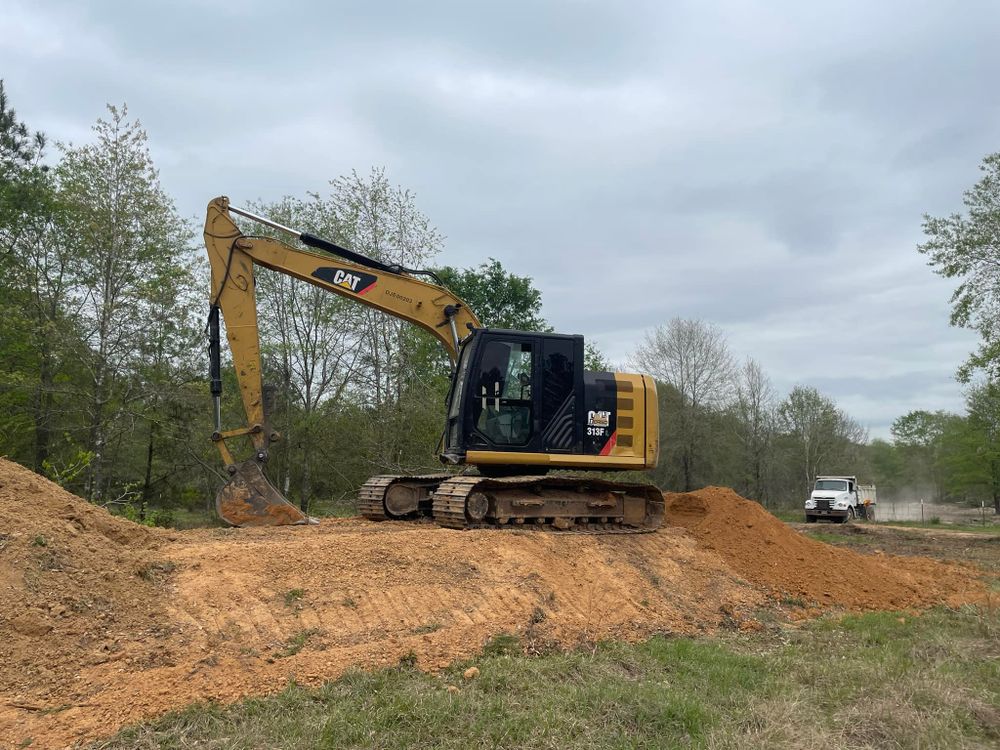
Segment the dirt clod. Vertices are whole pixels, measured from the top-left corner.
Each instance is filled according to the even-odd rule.
[[[480,670],[476,667],[470,667],[464,671],[463,676],[464,680],[471,680],[476,678],[480,675]]]
[[[52,630],[52,625],[47,622],[42,616],[36,613],[27,613],[14,617],[11,621],[11,626],[17,633],[27,636],[40,636],[45,635]]]

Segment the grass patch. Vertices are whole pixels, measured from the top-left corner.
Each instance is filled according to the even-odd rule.
[[[300,588],[296,588],[285,592],[283,596],[284,603],[286,607],[292,607],[298,604],[302,599],[305,593],[305,590]]]
[[[104,750],[195,747],[214,748],[480,748],[827,748],[886,747],[911,748],[992,747],[1000,738],[1000,647],[997,609],[936,610],[915,617],[901,612],[830,617],[780,634],[735,635],[699,640],[657,637],[638,645],[606,643],[592,650],[524,657],[519,640],[510,635],[494,638],[475,661],[457,664],[438,677],[422,674],[409,663],[372,673],[356,671],[313,691],[291,685],[281,694],[228,706],[200,705],[127,730],[95,747]],[[462,681],[462,672],[473,663],[481,672],[474,681]]]
[[[829,544],[849,545],[850,541],[850,538],[843,534],[814,531],[810,529],[806,533],[810,538]]]
[[[298,632],[289,638],[284,644],[284,648],[277,652],[276,656],[279,658],[286,658],[294,655],[300,652],[311,638],[320,632],[318,629],[310,628]]]

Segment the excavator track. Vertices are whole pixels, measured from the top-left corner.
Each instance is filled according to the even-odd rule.
[[[655,531],[662,523],[664,512],[662,492],[650,485],[617,483],[604,480],[569,476],[546,477],[526,476],[495,478],[468,475],[452,477],[442,482],[433,493],[432,509],[434,521],[442,526],[456,529],[512,527],[531,527],[568,533],[610,534],[619,533],[639,533]]]
[[[404,519],[431,515],[431,496],[435,489],[444,481],[455,475],[441,473],[422,475],[379,475],[371,478],[360,488],[358,500],[360,514],[367,519],[378,521],[394,519]]]

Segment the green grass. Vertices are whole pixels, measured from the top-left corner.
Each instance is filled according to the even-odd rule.
[[[509,636],[491,641],[480,658],[458,664],[436,678],[404,665],[372,673],[355,671],[314,691],[291,685],[280,694],[227,706],[199,705],[128,730],[94,747],[104,750],[159,748],[386,748],[582,748],[882,748],[988,748],[1000,743],[1000,614],[971,608],[958,611],[937,610],[915,617],[897,612],[826,618],[799,629],[775,628],[765,633],[696,640],[658,637],[639,645],[603,644],[592,650],[523,657],[517,640]],[[481,676],[466,682],[461,673],[473,663]]]
[[[293,635],[286,641],[282,650],[277,653],[277,658],[286,658],[294,655],[300,652],[305,645],[312,637],[320,632],[318,629],[311,628],[302,630]]]
[[[197,528],[226,527],[227,525],[219,519],[214,512],[202,510],[195,510],[184,508],[170,508],[168,512],[170,516],[170,527],[177,530],[184,530]],[[161,509],[149,508],[149,512],[156,512]]]
[[[853,540],[849,537],[843,534],[831,533],[827,533],[820,531],[813,531],[811,528],[808,532],[808,536],[813,539],[829,544],[851,545]]]

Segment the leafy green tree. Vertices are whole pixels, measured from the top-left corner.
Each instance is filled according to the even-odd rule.
[[[33,131],[20,119],[10,104],[3,80],[0,78],[0,250],[5,255],[11,250],[25,228],[35,223],[39,215],[45,216],[51,196],[50,179],[47,166],[42,161],[45,154],[46,138],[41,132]]]
[[[929,258],[928,262],[942,277],[959,279],[959,284],[952,296],[951,324],[978,331],[981,341],[980,346],[958,370],[958,379],[967,383],[976,370],[985,370],[990,377],[1000,376],[1000,152],[985,156],[980,167],[982,178],[964,194],[963,201],[966,211],[943,217],[924,216],[923,230],[927,240],[917,248]]]
[[[485,327],[532,331],[548,331],[552,330],[541,314],[542,300],[540,291],[534,287],[531,277],[517,275],[506,271],[500,261],[492,258],[475,268],[457,269],[445,266],[437,272],[444,284],[469,306]]]
[[[331,181],[328,196],[315,196],[317,217],[329,227],[332,239],[349,248],[380,261],[416,269],[426,268],[441,249],[443,237],[419,209],[413,192],[392,184],[383,169],[372,169],[367,177],[355,171]],[[406,357],[405,341],[408,335],[409,324],[366,306],[353,305],[358,322],[357,335],[361,344],[358,376],[368,380],[354,395],[377,407],[398,404],[405,386],[415,374],[412,364]],[[390,447],[398,436],[386,434],[386,445]]]
[[[528,331],[549,332],[553,330],[542,314],[542,292],[534,286],[533,278],[508,272],[498,260],[491,258],[478,266],[462,269],[447,266],[438,270],[437,274],[444,284],[469,306],[485,327]],[[614,368],[597,346],[589,341],[585,341],[584,368],[590,371],[608,371]]]
[[[66,227],[74,249],[73,276],[83,340],[79,355],[87,374],[85,387],[87,447],[94,457],[87,486],[88,498],[103,499],[111,483],[105,472],[122,449],[135,445],[131,407],[151,392],[136,374],[143,365],[147,342],[171,336],[171,328],[180,321],[170,299],[156,299],[166,291],[195,287],[192,274],[177,279],[178,269],[186,269],[192,234],[161,187],[147,145],[147,136],[138,121],[128,122],[126,107],[108,106],[109,119],[99,119],[93,129],[95,141],[82,146],[65,146],[57,171],[60,201],[66,212]],[[120,486],[120,497],[131,495],[135,490]]]
[[[58,400],[65,401],[72,388],[67,388],[67,374],[74,368],[73,349],[79,340],[76,322],[71,269],[74,261],[74,248],[67,238],[62,215],[54,210],[50,213],[38,215],[32,225],[23,228],[11,250],[11,265],[7,280],[11,294],[9,300],[17,305],[4,316],[5,324],[17,326],[16,336],[24,342],[17,365],[25,379],[21,384],[26,393],[30,393],[30,406],[23,411],[33,427],[24,433],[33,435],[32,467],[41,472],[50,456]]]
[[[923,410],[916,410],[896,419],[891,428],[891,432],[896,443],[901,446],[922,448],[929,449],[939,442],[944,432],[945,424],[949,415],[945,411],[930,412]]]
[[[944,480],[948,490],[952,493],[968,497],[988,497],[996,513],[1000,514],[1000,386],[988,381],[971,387],[966,396],[967,413],[965,417],[952,416],[946,422],[943,429],[940,461],[944,472]]]
[[[61,226],[53,174],[43,162],[46,141],[42,133],[33,132],[17,118],[0,80],[0,348],[4,353],[5,368],[0,376],[1,438],[6,452],[42,472],[49,460],[51,439],[56,427],[54,419],[58,384],[67,363],[66,346],[73,325],[68,311],[68,262],[73,255]]]
[[[913,488],[930,487],[934,500],[944,500],[945,490],[943,471],[941,465],[941,453],[946,427],[951,416],[943,411],[929,412],[925,410],[915,410],[896,419],[891,428],[893,440],[905,463],[906,484]]]
[[[434,410],[434,432],[439,433],[443,420],[441,405],[447,385],[447,357],[436,340],[403,321],[285,275],[261,270],[257,277],[264,376],[277,387],[275,422],[285,439],[276,447],[270,471],[284,493],[306,509],[319,493],[334,497],[355,489],[370,476],[432,462],[435,439],[423,441],[426,410],[418,407],[426,400]],[[257,211],[381,261],[417,269],[425,267],[441,245],[441,237],[418,208],[413,193],[391,183],[384,169],[375,169],[365,176],[355,171],[331,181],[328,194],[310,194],[305,200],[287,197],[276,203],[257,206]],[[269,234],[256,225],[249,232]]]
[[[586,370],[594,372],[601,372],[612,371],[613,367],[611,363],[599,348],[589,340],[585,340],[584,351],[584,366]]]
[[[264,373],[269,385],[276,385],[275,420],[280,423],[283,439],[276,448],[270,472],[288,498],[297,497],[300,507],[307,511],[314,496],[318,478],[319,446],[328,430],[324,414],[344,407],[346,401],[368,402],[366,396],[359,397],[362,361],[368,334],[363,327],[373,318],[357,303],[286,275],[262,269],[257,273],[257,292]],[[281,223],[342,242],[351,242],[354,238],[342,236],[345,219],[339,214],[343,203],[314,195],[305,200],[286,197],[275,203],[254,205],[254,210]],[[379,195],[378,187],[371,190],[369,209],[376,214],[386,210],[371,194]],[[253,234],[274,234],[271,230],[254,225],[248,231]],[[337,189],[360,190],[352,178]],[[381,349],[372,356],[382,364]],[[391,194],[391,188],[385,188],[384,196]],[[366,199],[362,191],[356,200]]]
[[[886,497],[899,491],[905,483],[905,460],[900,449],[892,443],[876,437],[867,448],[868,463],[871,468],[873,479],[877,486],[881,496]]]
[[[138,518],[146,521],[146,506],[152,502],[169,507],[181,494],[198,462],[189,447],[202,441],[211,431],[207,408],[195,383],[206,370],[200,315],[205,308],[206,270],[188,247],[163,250],[171,256],[156,272],[156,283],[148,287],[137,301],[135,313],[146,321],[146,332],[135,345],[139,358],[131,374],[136,399],[129,412],[141,420],[128,430],[127,440],[134,454],[144,442],[145,450],[139,452],[137,464],[143,467]],[[141,422],[145,425],[145,436],[141,435]],[[178,228],[180,243],[184,229]]]
[[[967,396],[968,419],[972,427],[981,438],[976,451],[980,464],[985,466],[988,477],[987,488],[993,502],[995,513],[1000,514],[1000,384],[990,381],[971,388]]]

